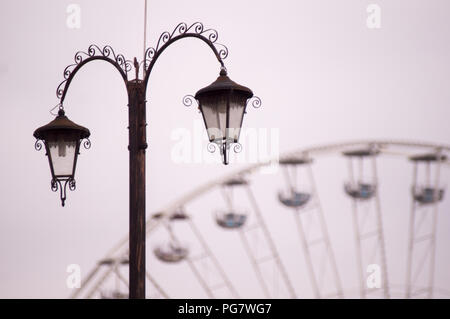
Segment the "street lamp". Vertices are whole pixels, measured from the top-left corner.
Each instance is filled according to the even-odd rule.
[[[46,154],[48,157],[52,178],[51,183],[51,189],[56,192],[59,188],[62,206],[66,205],[65,204],[67,184],[70,190],[75,190],[75,178],[74,180],[77,159],[79,151],[81,140],[86,139],[84,146],[89,148],[90,144],[88,137],[91,135],[88,129],[82,126],[76,124],[67,118],[63,109],[60,109],[56,118],[48,124],[36,129],[33,135],[37,140],[35,145],[36,149],[40,150],[42,146],[39,141],[43,141],[45,146]]]
[[[129,298],[145,298],[146,265],[145,260],[145,191],[146,187],[145,174],[146,126],[146,92],[150,74],[159,56],[169,45],[181,39],[190,37],[201,40],[209,46],[220,64],[221,69],[219,78],[209,86],[198,91],[195,97],[204,120],[210,142],[219,145],[224,164],[228,164],[228,151],[231,143],[238,143],[241,126],[246,107],[250,103],[255,107],[259,107],[261,99],[254,97],[251,90],[234,82],[228,77],[223,60],[228,56],[227,47],[217,43],[218,33],[212,29],[204,29],[203,24],[197,22],[188,27],[185,23],[179,23],[172,33],[166,32],[162,33],[156,46],[146,49],[143,62],[126,60],[122,54],[116,54],[110,46],[101,47],[90,45],[87,52],[77,52],[74,59],[75,63],[66,67],[63,73],[64,79],[57,89],[56,94],[60,100],[58,116],[50,123],[37,129],[33,134],[36,139],[35,149],[40,150],[44,142],[52,176],[51,188],[54,192],[60,189],[60,196],[63,207],[66,199],[66,189],[68,184],[70,190],[75,190],[75,169],[82,139],[87,139],[83,144],[85,148],[90,148],[89,130],[70,121],[65,115],[63,103],[72,80],[81,67],[94,60],[100,60],[110,63],[119,71],[125,83],[128,95],[129,141],[128,149],[130,154],[129,167],[129,212],[130,216],[129,229]],[[135,79],[129,81],[128,76],[134,65]],[[142,66],[143,78],[139,79],[139,70]]]
[[[238,143],[241,128],[247,102],[253,95],[252,91],[248,88],[240,85],[232,81],[227,75],[226,69],[222,68],[220,72],[220,76],[210,85],[198,91],[195,96],[198,102],[200,110],[203,116],[208,135],[210,141],[217,144],[223,157],[223,164],[228,165],[228,152],[231,143]]]

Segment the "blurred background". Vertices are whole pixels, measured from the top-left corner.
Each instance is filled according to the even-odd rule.
[[[450,92],[447,87],[450,79],[449,2],[444,0],[340,1],[164,1],[148,0],[147,46],[155,46],[162,31],[171,31],[180,22],[193,23],[200,20],[206,27],[218,30],[219,40],[231,51],[225,62],[231,79],[250,88],[264,102],[259,109],[249,108],[243,126],[250,132],[257,132],[256,138],[243,132],[241,153],[233,155],[230,165],[222,166],[219,153],[208,153],[206,135],[200,115],[195,107],[185,108],[182,98],[211,83],[218,75],[218,64],[208,48],[194,38],[177,42],[161,56],[152,73],[147,93],[147,217],[171,207],[184,195],[211,181],[210,192],[198,192],[198,196],[182,204],[183,211],[190,216],[240,297],[265,297],[261,282],[237,232],[223,230],[217,224],[214,213],[227,207],[219,186],[229,177],[271,156],[349,141],[411,141],[410,146],[385,146],[388,151],[377,156],[379,206],[363,207],[382,216],[386,268],[377,254],[374,263],[381,266],[383,282],[388,277],[393,297],[404,297],[407,280],[410,217],[412,209],[413,164],[407,159],[409,155],[431,152],[450,143],[449,114]],[[58,102],[54,92],[77,51],[86,51],[90,44],[109,45],[130,59],[143,56],[144,1],[6,1],[0,4],[0,37],[2,44],[0,63],[0,132],[3,136],[0,161],[0,298],[67,298],[75,292],[67,286],[68,265],[79,265],[83,279],[128,232],[128,167],[127,96],[119,74],[107,63],[91,63],[76,74],[65,100],[65,110],[70,119],[91,129],[91,150],[82,150],[77,166],[77,190],[68,194],[66,207],[62,208],[58,196],[50,190],[50,174],[44,152],[35,152],[32,131],[54,118],[49,112]],[[333,270],[337,268],[344,296],[361,298],[361,279],[369,276],[366,262],[359,268],[352,216],[354,201],[344,192],[344,183],[349,181],[348,160],[341,155],[347,146],[317,154],[312,167],[317,188],[315,193],[308,178],[300,178],[299,185],[322,203],[311,210],[323,214],[336,266],[328,266],[320,291],[322,297],[339,295]],[[287,187],[282,168],[264,171],[255,169],[246,174],[273,245],[268,244],[264,231],[250,241],[273,253],[274,246],[282,263],[262,270],[271,297],[317,297],[301,238],[296,227],[296,213],[279,202],[277,192]],[[160,288],[148,283],[148,297],[155,295],[176,298],[211,297],[186,260],[173,264],[157,260],[152,251],[168,242],[167,221],[161,221],[148,238],[147,270]],[[445,297],[450,289],[449,252],[445,249],[450,237],[449,201],[444,195],[437,212],[435,263],[433,281],[437,297]],[[202,245],[182,220],[169,227],[194,257]],[[111,275],[92,297],[108,295],[115,291],[127,292],[125,283]],[[235,204],[248,215],[247,226],[258,218],[248,196],[235,192]],[[80,28],[70,28],[68,6],[76,4],[80,10]],[[368,27],[370,3],[379,6],[380,28]],[[204,279],[210,273],[213,282],[217,267],[201,260],[198,267]],[[190,139],[191,156],[178,157],[181,136]],[[448,164],[444,163],[438,175],[441,188],[448,184]],[[321,224],[306,224],[304,228],[323,236]],[[425,216],[423,227],[433,227],[433,220]],[[436,212],[434,203],[426,209],[431,216]],[[319,274],[320,264],[314,260],[312,269]],[[367,148],[369,144],[361,143],[350,147]],[[429,143],[430,147],[419,147],[416,142]],[[377,225],[377,221],[368,220],[368,225]],[[370,175],[372,165],[364,170]]]

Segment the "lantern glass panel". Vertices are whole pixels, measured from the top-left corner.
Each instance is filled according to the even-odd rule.
[[[247,97],[246,95],[239,93],[234,93],[230,95],[230,99],[229,106],[230,104],[229,113],[229,118],[227,139],[231,142],[238,142],[244,114],[246,105]]]
[[[210,142],[215,141],[223,140],[225,137],[227,125],[227,112],[228,94],[210,94],[202,97],[200,102],[203,115]]]
[[[73,175],[75,156],[76,158],[77,140],[69,140],[59,137],[56,139],[51,141],[47,141],[49,151],[55,177],[62,176],[71,176]]]

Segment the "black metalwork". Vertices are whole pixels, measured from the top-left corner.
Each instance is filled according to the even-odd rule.
[[[36,139],[35,146],[35,150],[40,151],[42,149],[43,145],[43,141],[39,139]]]
[[[60,191],[60,197],[62,206],[65,206],[66,194],[67,186],[69,186],[69,190],[74,191],[76,188],[76,184],[75,179],[71,178],[69,178],[64,180],[56,179],[52,179],[51,182],[51,190],[54,192]],[[61,183],[64,182],[64,185]]]
[[[59,188],[62,206],[64,206],[66,197],[66,189],[68,184],[70,190],[75,190],[75,182],[74,177],[77,159],[79,152],[80,141],[84,140],[84,148],[89,148],[91,144],[88,138],[91,135],[88,129],[69,120],[65,114],[64,110],[60,108],[55,119],[46,125],[43,126],[36,129],[33,135],[36,139],[35,145],[35,149],[39,151],[44,145],[48,159],[52,176],[51,184],[51,188],[55,193]],[[50,150],[50,143],[55,141],[60,138],[63,140],[69,141],[75,143],[75,148],[72,166],[70,173],[62,173],[55,172],[53,159]],[[64,181],[64,185],[60,184]]]
[[[172,32],[164,31],[159,38],[156,47],[150,47],[146,49],[144,60],[135,65],[137,76],[139,66],[143,64],[146,70],[144,80],[144,91],[146,89],[150,74],[156,61],[162,52],[171,44],[180,39],[190,37],[199,39],[206,43],[211,48],[222,68],[225,68],[223,60],[228,56],[228,50],[226,46],[216,42],[218,38],[218,32],[213,29],[205,29],[202,23],[196,22],[189,26],[183,22],[178,24]],[[102,60],[111,63],[120,73],[125,83],[128,83],[128,74],[132,69],[134,63],[126,58],[121,54],[116,54],[112,47],[107,45],[102,48],[92,43],[88,48],[87,52],[80,51],[75,54],[74,63],[66,67],[63,72],[64,80],[57,86],[56,95],[60,100],[61,108],[69,86],[74,76],[83,65],[95,60]]]
[[[56,94],[59,101],[59,114],[64,111],[63,103],[72,80],[80,68],[91,61],[100,60],[110,63],[118,70],[125,84],[128,95],[129,123],[130,180],[130,237],[129,241],[130,267],[130,289],[129,298],[145,298],[145,170],[146,126],[145,97],[150,74],[156,61],[162,52],[173,43],[181,39],[190,37],[200,39],[209,46],[220,64],[222,72],[227,72],[223,61],[228,55],[228,49],[223,45],[217,43],[218,33],[212,29],[205,29],[202,23],[197,22],[189,26],[184,22],[177,25],[171,33],[163,32],[160,36],[156,46],[146,49],[143,61],[139,63],[135,57],[133,61],[128,60],[121,54],[116,54],[112,48],[107,45],[102,48],[93,44],[89,46],[87,52],[80,51],[75,54],[74,63],[66,67],[63,73],[64,79],[57,87]],[[76,188],[74,176],[63,176],[55,178],[50,160],[53,178],[51,182],[51,189],[55,192],[59,190],[61,199],[64,207],[67,187],[72,190]],[[38,139],[34,145],[37,150],[42,149],[41,136],[34,136]],[[128,74],[134,66],[136,79],[129,80]],[[78,155],[79,148],[82,140],[88,136],[80,136],[75,154]],[[142,80],[138,78],[140,66],[145,70]],[[90,148],[91,144],[88,138],[83,143],[84,148]],[[193,104],[193,100],[183,99],[183,103],[188,106]],[[229,149],[229,145],[225,144],[225,149]],[[75,172],[76,157],[73,166]],[[211,144],[207,147],[211,152]],[[44,145],[48,148],[45,140]]]
[[[252,96],[247,102],[247,106],[251,104],[254,108],[259,108],[261,105],[261,99],[257,96]]]
[[[235,153],[240,153],[242,150],[242,145],[238,142],[236,143],[234,143],[233,149]]]
[[[198,106],[198,102],[193,95],[188,95],[184,96],[182,101],[185,106],[188,107],[192,106],[194,103],[197,104],[197,108]]]
[[[216,148],[216,143],[208,143],[207,148],[208,152],[213,153],[215,152],[217,147]]]
[[[57,98],[59,98],[62,106],[68,88],[74,76],[83,65],[94,60],[102,60],[111,63],[120,73],[126,83],[128,80],[128,72],[132,70],[132,65],[130,61],[125,59],[125,57],[121,54],[115,54],[115,53],[111,46],[107,45],[100,49],[100,47],[92,43],[88,48],[87,52],[79,51],[75,54],[74,59],[75,63],[70,65],[65,68],[63,73],[64,79],[58,86],[56,92]]]
[[[89,138],[85,138],[83,141],[83,147],[86,149],[90,149],[91,147],[91,140],[90,142]]]
[[[182,22],[177,25],[172,32],[164,31],[159,38],[156,47],[150,47],[146,49],[145,54],[144,63],[146,71],[144,81],[146,84],[154,64],[160,55],[169,45],[182,38],[193,37],[197,38],[203,41],[211,48],[222,67],[224,67],[223,59],[225,59],[228,55],[228,50],[226,46],[216,42],[218,38],[218,32],[213,29],[205,29],[202,23],[196,22],[188,27],[186,23]]]

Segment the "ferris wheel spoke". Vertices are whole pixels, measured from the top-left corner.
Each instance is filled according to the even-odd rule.
[[[349,178],[350,182],[345,184],[345,190],[347,194],[352,200],[352,217],[356,250],[357,267],[359,276],[360,292],[360,297],[365,299],[367,294],[376,291],[372,288],[366,287],[365,267],[369,265],[365,262],[371,263],[378,250],[382,274],[382,289],[384,298],[390,298],[388,279],[388,273],[385,249],[385,242],[379,191],[380,186],[379,184],[376,157],[379,153],[378,148],[374,148],[374,144],[370,144],[362,148],[342,152],[349,162]],[[364,165],[366,158],[371,164],[371,180],[367,177],[367,173],[364,170]],[[376,230],[365,231],[365,226],[368,222],[369,215],[373,221],[371,227]],[[354,159],[358,161],[358,172],[355,173],[352,163]],[[361,210],[361,206],[365,203],[367,210],[364,214]],[[375,239],[375,244],[372,249],[367,244]],[[369,250],[373,252],[368,257],[363,253]],[[369,208],[374,206],[374,211]]]
[[[328,295],[323,289],[323,283],[325,282],[326,270],[330,268],[333,283],[338,295],[342,298],[342,291],[339,274],[337,268],[335,259],[322,209],[316,187],[311,165],[312,160],[307,153],[303,153],[300,157],[291,157],[280,161],[290,193],[290,197],[285,197],[279,196],[281,203],[292,209],[297,231],[302,248],[305,262],[314,296],[316,298],[321,298]],[[299,178],[297,174],[300,170],[306,170],[306,179],[309,183],[310,191],[302,190],[297,187],[299,183]],[[310,234],[316,225],[320,233],[314,237]],[[313,253],[321,255],[322,259],[313,258]],[[293,176],[289,176],[289,166],[292,166]]]
[[[154,277],[150,275],[148,271],[146,271],[146,277],[147,279],[153,286],[161,296],[166,299],[169,299],[169,297],[167,293],[165,291],[159,284],[155,279]]]
[[[382,282],[384,297],[388,299],[390,298],[388,279],[389,277],[387,259],[386,252],[384,231],[383,226],[380,198],[378,189],[375,193],[376,220],[378,232],[378,239],[380,255],[382,266],[381,264],[382,270]],[[374,183],[379,190],[379,184],[380,186],[378,175],[377,165],[375,155],[372,158],[372,166],[374,178]]]
[[[249,185],[245,185],[246,190],[247,194],[256,216],[258,222],[260,226],[266,240],[269,246],[269,248],[274,259],[276,265],[290,294],[291,298],[296,298],[296,294],[292,284],[289,278],[286,270],[282,262],[271,235],[265,223],[258,204],[251,189]]]
[[[317,209],[317,215],[319,220],[322,237],[325,243],[325,250],[327,255],[327,259],[329,260],[332,272],[335,287],[338,298],[344,297],[341,280],[337,266],[336,260],[329,235],[328,229],[324,215],[320,199],[317,190],[317,188],[312,168],[311,163],[307,166],[308,176],[310,182],[316,203]]]
[[[240,228],[239,233],[240,239],[247,255],[251,262],[254,271],[257,277],[259,283],[263,291],[265,298],[271,298],[271,296],[268,288],[267,285],[265,277],[263,275],[259,265],[257,259],[253,253],[246,236],[245,230],[241,229]]]
[[[443,191],[440,186],[440,175],[441,165],[446,159],[439,150],[435,153],[415,156],[411,156],[410,159],[413,163],[413,171],[412,200],[409,231],[407,273],[406,294],[406,298],[411,298],[424,291],[425,286],[426,298],[432,298],[434,289],[435,256],[436,252],[436,234],[438,215],[438,209],[439,203],[442,199]],[[425,181],[420,181],[418,177],[419,168],[425,169]],[[434,167],[435,173],[433,183],[432,180],[431,172]],[[419,293],[413,286],[422,287]],[[425,225],[428,225],[427,230],[422,231]],[[421,251],[425,250],[421,255],[420,259],[418,255]],[[428,274],[426,272],[428,266]],[[419,218],[416,217],[420,214]]]
[[[205,253],[205,258],[209,258],[211,260],[212,264],[222,281],[222,282],[209,287],[209,290],[213,291],[217,288],[226,287],[231,294],[235,298],[239,298],[239,294],[231,282],[226,273],[224,269],[220,264],[218,260],[214,254],[198,228],[195,224],[192,218],[188,218],[188,223],[192,231],[197,239],[200,243]]]
[[[101,277],[97,280],[93,286],[88,292],[86,296],[87,299],[91,299],[94,295],[96,293],[100,293],[100,289],[102,284],[108,279],[111,274],[113,274],[114,270],[114,264],[111,264]]]

